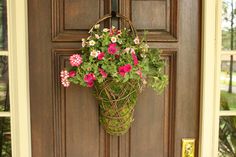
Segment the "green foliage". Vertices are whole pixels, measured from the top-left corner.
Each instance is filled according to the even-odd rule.
[[[74,71],[77,75],[68,77],[68,81],[83,86],[93,86],[93,81],[100,84],[104,82],[108,79],[111,79],[120,84],[133,80],[140,82],[143,86],[147,85],[155,90],[155,91],[160,92],[164,89],[168,81],[167,77],[164,73],[164,68],[165,64],[160,55],[160,51],[157,49],[150,49],[146,41],[145,37],[140,40],[137,36],[133,36],[132,32],[128,29],[119,30],[113,27],[112,29],[105,28],[102,30],[98,29],[94,29],[90,34],[88,38],[82,40],[83,49],[77,53],[82,57],[82,63],[78,66],[73,66],[69,69],[69,73],[70,72]],[[85,77],[90,74],[94,75],[95,79],[90,82],[92,84],[89,84]],[[122,72],[121,68],[129,65],[131,69],[123,68],[128,71]],[[99,54],[103,53],[105,57],[99,58]],[[111,52],[110,48],[115,48],[114,53]],[[101,73],[101,69],[102,69],[105,76]],[[65,80],[66,78],[61,78]]]
[[[232,116],[221,116],[220,118],[219,137],[219,156],[222,157],[236,157],[236,117]],[[220,106],[222,110],[229,110],[228,98],[227,97],[225,94],[221,94],[221,97]]]
[[[148,85],[154,89],[154,90],[158,92],[162,92],[162,91],[166,86],[168,82],[168,79],[166,75],[164,75],[164,69],[165,63],[160,57],[160,51],[157,49],[150,49],[149,53],[147,54],[148,56],[147,58],[149,59],[148,64],[149,64],[148,69],[148,77],[147,82],[148,80]]]

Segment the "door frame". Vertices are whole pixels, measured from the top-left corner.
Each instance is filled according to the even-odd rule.
[[[217,70],[219,70],[219,60],[219,54],[217,45],[219,45],[220,34],[218,32],[220,24],[218,20],[220,16],[219,8],[221,7],[219,0],[208,0],[206,1],[202,1],[202,34],[201,69],[201,103],[200,118],[199,155],[200,157],[213,156],[217,156],[217,151],[218,135],[216,129],[218,129],[218,121],[216,117],[218,110],[214,104],[219,104],[218,88]],[[9,5],[9,22],[12,26],[9,28],[10,36],[10,49],[15,52],[16,55],[10,57],[12,63],[16,63],[10,70],[10,75],[14,74],[13,87],[14,91],[12,100],[20,106],[12,111],[16,120],[14,124],[12,124],[14,129],[13,149],[16,153],[18,157],[31,157],[30,111],[29,77],[28,36],[28,23],[27,4],[28,0],[10,0]]]

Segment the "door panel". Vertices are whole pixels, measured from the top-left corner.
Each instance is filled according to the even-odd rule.
[[[29,9],[30,77],[31,103],[32,149],[33,157],[153,157],[181,157],[181,138],[190,137],[198,139],[200,68],[200,1],[192,0],[179,0],[177,7],[177,0],[119,0],[119,12],[129,17],[133,20],[135,26],[141,36],[143,30],[148,30],[148,40],[151,47],[157,47],[163,50],[162,56],[166,63],[165,72],[169,78],[169,83],[162,95],[155,94],[151,89],[145,89],[143,93],[139,96],[137,105],[135,111],[135,120],[129,132],[122,136],[118,137],[110,136],[104,132],[103,128],[99,124],[99,117],[98,106],[93,94],[92,89],[84,88],[74,85],[65,89],[60,83],[60,71],[69,64],[68,57],[81,47],[81,38],[88,36],[87,32],[92,25],[98,18],[111,11],[111,0],[88,0],[84,1],[80,0],[30,0],[28,5]],[[121,19],[120,26],[124,26],[124,23]],[[109,21],[104,24],[108,25]]]

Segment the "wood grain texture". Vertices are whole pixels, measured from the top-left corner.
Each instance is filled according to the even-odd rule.
[[[165,1],[132,1],[132,19],[133,23],[138,30],[143,30],[145,29],[150,31],[161,30],[167,30],[167,25],[170,23],[167,23],[167,12],[166,8],[167,2]]]
[[[139,35],[143,35],[144,30],[148,31],[147,36],[148,41],[155,42],[177,42],[178,40],[178,32],[177,34],[178,26],[177,28],[178,22],[178,5],[177,0],[165,0],[161,1],[157,0],[158,1],[144,0],[132,0],[128,1],[124,0],[120,0],[120,5],[122,6],[120,9],[121,14],[123,14],[129,17],[133,21],[135,26],[138,30]],[[126,26],[123,21],[121,25]]]
[[[83,38],[89,37],[87,33],[89,30],[97,20],[99,18],[105,14],[110,13],[108,5],[110,4],[110,0],[85,0],[87,1],[81,0],[51,0],[52,2],[52,10],[51,8],[52,14],[52,41],[62,42],[63,41],[81,41],[82,37]]]

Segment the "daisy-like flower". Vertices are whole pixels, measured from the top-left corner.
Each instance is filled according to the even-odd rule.
[[[90,56],[91,56],[95,58],[97,57],[100,52],[101,51],[92,50],[90,54]]]
[[[96,24],[94,27],[95,29],[99,29],[100,28],[100,24]]]
[[[140,42],[138,37],[137,36],[134,40],[135,45],[136,44],[139,44]]]
[[[73,54],[75,55],[70,56],[70,58],[69,58],[71,66],[78,66],[82,63],[82,59],[81,55],[77,54]]]
[[[89,45],[92,46],[94,46],[96,42],[94,40],[90,40],[92,41],[89,41]]]
[[[111,37],[111,39],[112,43],[116,43],[117,39],[116,37]]]
[[[83,37],[82,42],[82,47],[85,47],[86,45],[86,41]]]
[[[100,39],[100,36],[97,34],[95,34],[95,38],[98,39]]]
[[[108,32],[110,30],[108,28],[104,28],[103,31],[104,32]]]

